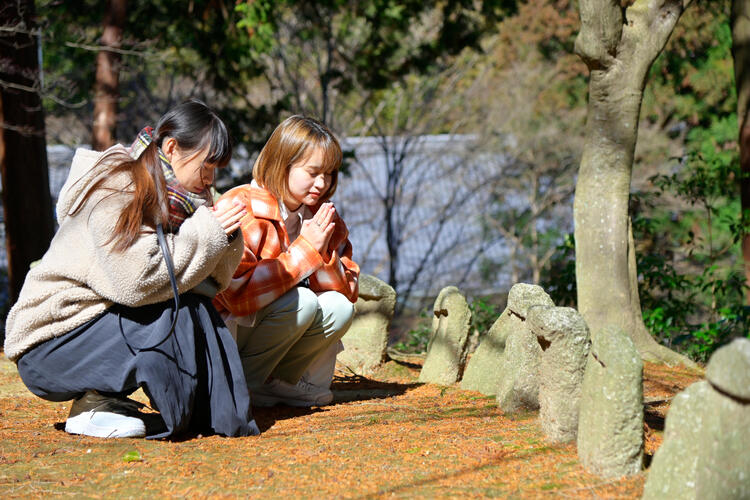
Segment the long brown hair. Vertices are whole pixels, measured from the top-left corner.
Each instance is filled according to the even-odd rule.
[[[331,182],[329,188],[320,198],[320,202],[328,201],[336,191],[338,171],[342,162],[343,156],[339,142],[331,131],[321,122],[309,117],[298,115],[293,115],[282,122],[274,131],[262,149],[253,167],[253,178],[263,187],[269,191],[281,202],[289,197],[288,179],[289,171],[292,165],[305,158],[312,153],[312,148],[319,147],[323,149],[323,161],[322,168],[324,172],[331,175]]]
[[[111,170],[88,189],[82,200],[69,215],[74,215],[98,189],[132,193],[132,197],[123,210],[118,219],[110,242],[115,241],[114,250],[121,252],[130,247],[141,234],[143,226],[154,228],[159,223],[166,223],[168,216],[167,189],[159,157],[159,149],[166,138],[171,137],[175,139],[179,148],[188,153],[195,153],[208,147],[208,153],[201,168],[206,164],[221,168],[227,165],[232,156],[232,146],[226,126],[214,111],[201,101],[194,99],[174,107],[161,117],[153,133],[153,140],[137,159],[133,159],[128,155],[119,151],[103,156],[96,164],[112,164]],[[126,187],[118,191],[105,186],[107,179],[121,173],[129,173],[131,181]]]

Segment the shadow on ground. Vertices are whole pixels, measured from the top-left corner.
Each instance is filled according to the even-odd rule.
[[[461,389],[459,385],[418,384],[419,364],[390,361],[377,373],[363,377],[338,372],[333,384],[334,404],[322,408],[300,409],[282,406],[253,409],[263,433],[259,436],[229,439],[219,436],[183,435],[181,440],[101,439],[66,434],[63,429],[70,403],[50,403],[33,396],[21,383],[14,365],[0,354],[0,498],[39,498],[69,496],[85,498],[318,498],[536,498],[544,496],[607,498],[639,498],[647,472],[625,478],[603,479],[585,471],[577,457],[575,443],[553,444],[546,442],[535,410],[504,416],[492,397]],[[661,444],[665,418],[674,394],[698,378],[677,369],[646,364],[644,371],[646,463]],[[132,396],[146,403],[145,393]]]
[[[399,383],[378,381],[358,375],[338,375],[334,377],[331,389],[334,395],[333,405],[357,401],[363,401],[375,399],[385,399],[405,394],[407,391],[423,385],[419,383]],[[278,421],[329,411],[325,408],[318,407],[308,408],[298,408],[281,405],[268,408],[253,407],[253,414],[260,429],[263,432],[271,428]]]

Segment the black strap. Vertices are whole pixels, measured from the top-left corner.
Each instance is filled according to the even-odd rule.
[[[173,330],[176,322],[177,314],[179,310],[179,295],[172,258],[166,243],[166,239],[164,235],[162,224],[157,224],[156,228],[157,230],[157,236],[160,248],[164,257],[169,275],[174,297],[175,307],[176,314],[172,324],[171,330]]]
[[[173,333],[175,329],[180,307],[179,295],[172,258],[168,248],[162,225],[158,223],[156,228],[158,243],[165,260],[174,296],[174,314],[170,328],[166,335],[158,342],[148,347],[135,347],[130,344],[125,336],[123,329],[120,324],[120,331],[126,343],[132,350],[143,351],[153,349],[166,341]]]

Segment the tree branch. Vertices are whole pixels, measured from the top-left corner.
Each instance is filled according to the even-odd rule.
[[[605,69],[612,65],[617,54],[617,48],[620,42],[623,26],[622,10],[617,0],[579,0],[579,8],[581,23],[581,29],[575,41],[575,51],[587,65],[590,70]],[[637,2],[645,3],[649,0],[637,0]]]

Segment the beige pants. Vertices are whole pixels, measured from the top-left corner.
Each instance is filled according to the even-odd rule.
[[[335,356],[339,349],[339,341],[351,324],[354,311],[353,304],[341,293],[330,291],[317,295],[305,287],[296,287],[256,313],[253,327],[237,325],[237,343],[247,384],[250,389],[264,384],[270,376],[295,384],[299,381],[308,368],[312,368],[308,382],[329,387],[335,363]]]

